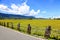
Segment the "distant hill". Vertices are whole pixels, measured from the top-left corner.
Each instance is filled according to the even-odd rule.
[[[10,14],[0,13],[0,19],[5,19],[6,18],[10,19],[14,18],[17,19],[28,18],[36,18],[32,16],[30,16],[18,15]]]

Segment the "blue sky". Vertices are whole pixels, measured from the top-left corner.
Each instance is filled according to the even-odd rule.
[[[41,17],[49,18],[52,17],[50,18],[56,17],[60,17],[60,0],[0,0],[0,12],[8,13],[21,15],[32,16],[34,16],[38,18]]]

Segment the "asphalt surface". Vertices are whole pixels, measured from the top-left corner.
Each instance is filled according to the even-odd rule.
[[[38,38],[25,34],[19,32],[8,28],[6,28],[2,26],[0,26],[0,40],[45,40],[41,38]]]

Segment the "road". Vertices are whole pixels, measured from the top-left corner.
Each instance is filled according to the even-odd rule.
[[[8,28],[1,26],[0,27],[0,40],[45,40],[41,38],[38,38],[25,34],[22,33]]]

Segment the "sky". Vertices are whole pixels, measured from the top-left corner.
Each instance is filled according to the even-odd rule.
[[[43,17],[44,18],[60,18],[60,0],[0,0],[0,12],[10,14],[22,15],[29,16],[33,16],[37,18]]]

